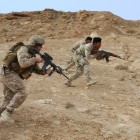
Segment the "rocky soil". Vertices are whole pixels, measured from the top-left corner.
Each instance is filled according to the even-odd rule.
[[[0,14],[0,59],[1,64],[4,56],[9,47],[18,41],[23,41],[26,43],[30,36],[36,34],[43,36],[46,42],[42,52],[47,52],[52,55],[56,64],[64,67],[69,56],[71,46],[77,41],[85,38],[85,37],[90,35],[91,37],[98,36],[102,37],[102,49],[119,55],[126,58],[123,60],[115,58],[110,58],[111,62],[107,63],[103,60],[101,61],[91,60],[91,76],[97,80],[97,84],[89,87],[85,86],[84,75],[72,83],[77,87],[67,87],[64,85],[65,77],[56,73],[55,73],[50,77],[44,76],[40,76],[33,74],[31,78],[25,81],[26,87],[29,94],[26,100],[13,114],[15,121],[14,125],[4,123],[0,125],[0,140],[140,140],[140,25],[140,21],[131,21],[125,20],[109,12],[94,12],[90,11],[68,12],[56,11],[52,9],[45,9],[44,11],[24,12],[18,13]],[[3,95],[2,90],[2,86],[0,83],[0,102],[2,102]],[[65,74],[68,76],[72,74],[75,67]]]

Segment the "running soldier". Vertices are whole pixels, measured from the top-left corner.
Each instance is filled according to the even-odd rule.
[[[12,114],[14,110],[20,106],[25,100],[27,96],[27,94],[25,90],[25,87],[23,83],[23,79],[28,79],[31,75],[33,72],[37,74],[42,75],[47,74],[50,70],[49,68],[45,73],[39,68],[38,63],[42,63],[42,58],[38,56],[33,55],[30,53],[29,52],[30,49],[34,49],[39,52],[43,46],[43,45],[45,42],[43,38],[41,36],[35,35],[36,36],[32,36],[29,40],[29,45],[24,45],[24,44],[17,50],[15,59],[13,59],[13,61],[9,63],[8,61],[11,60],[13,56],[12,57],[7,55],[4,60],[4,64],[2,68],[1,69],[1,81],[3,85],[4,88],[3,89],[4,98],[3,102],[0,107],[0,122],[7,122],[14,123],[14,119],[12,118]],[[9,60],[6,58],[10,57],[10,59]],[[15,53],[11,53],[9,54],[13,54]]]
[[[92,42],[92,38],[91,37],[87,37],[85,40],[81,40],[77,42],[72,46],[71,51],[72,56],[71,57],[69,63],[66,67],[66,68],[63,69],[66,71],[75,65],[75,63],[73,59],[73,55],[76,50],[81,46]]]
[[[88,60],[91,58],[94,59],[92,58],[96,58],[96,53],[91,55],[91,52],[94,50],[99,50],[99,49],[101,46],[101,40],[103,40],[99,37],[95,37],[94,39],[93,37],[93,43],[86,44],[81,46],[74,52],[73,59],[76,65],[76,72],[68,79],[70,80],[65,81],[65,85],[68,86],[74,86],[70,83],[74,80],[80,77],[83,73],[85,74],[86,82],[87,86],[89,86],[96,83],[96,81],[93,81],[91,77],[90,76],[90,64]]]

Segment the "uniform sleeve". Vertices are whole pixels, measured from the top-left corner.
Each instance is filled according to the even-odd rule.
[[[32,58],[31,57],[29,53],[28,52],[28,48],[26,46],[22,46],[17,52],[17,57],[19,64],[21,68],[25,68],[30,67],[30,66],[35,64],[35,60]]]
[[[79,40],[78,42],[77,42],[72,46],[71,51],[73,52],[77,50],[80,46],[81,44]]]
[[[85,56],[87,60],[91,58],[91,56],[92,44],[86,44],[85,47]]]

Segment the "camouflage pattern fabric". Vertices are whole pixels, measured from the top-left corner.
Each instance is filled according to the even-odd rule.
[[[7,69],[5,72],[1,71],[5,69],[2,68],[1,70],[0,77],[1,77],[1,81],[3,85],[3,90],[4,98],[3,102],[0,107],[0,114],[6,109],[13,111],[14,109],[19,107],[25,100],[27,96],[27,95],[23,81],[20,76],[20,72],[24,71],[24,69],[26,73],[30,73],[34,72],[38,74],[42,75],[42,71],[36,64],[34,58],[32,58],[31,54],[28,53],[28,49],[30,49],[26,46],[22,46],[17,52],[17,63],[16,61],[18,68],[20,69],[19,72],[15,72],[14,70]],[[34,67],[34,69],[31,68]]]
[[[90,74],[90,64],[88,60],[90,57],[91,51],[93,46],[92,43],[88,43],[90,44],[86,44],[81,46],[74,52],[73,59],[76,65],[76,72],[71,76],[67,82],[69,83],[74,80],[78,78],[84,73],[87,84],[91,79]]]

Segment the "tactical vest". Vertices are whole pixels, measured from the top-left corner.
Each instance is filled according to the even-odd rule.
[[[3,60],[5,66],[9,67],[12,62],[16,59],[17,55],[17,52],[19,48],[20,50],[21,46],[25,46],[23,42],[19,42],[17,43],[10,48],[5,56]]]
[[[29,67],[25,68],[21,68],[18,62],[17,55],[17,51],[23,46],[25,46],[23,42],[19,42],[17,43],[9,49],[6,55],[3,60],[4,64],[4,66],[9,68],[11,70],[15,71],[20,77],[24,79],[28,79],[31,75],[31,74],[34,70],[35,65],[33,65]],[[36,56],[33,54],[29,54],[32,56],[30,57]],[[30,46],[26,46],[29,48],[30,50]]]

